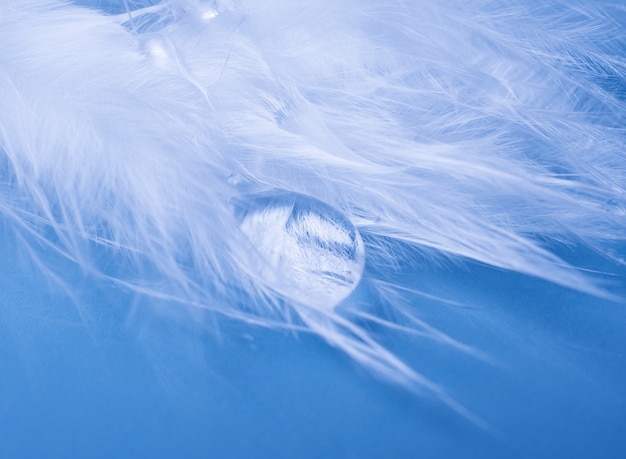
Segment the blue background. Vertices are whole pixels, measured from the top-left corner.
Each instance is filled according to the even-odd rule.
[[[372,330],[388,346],[417,369],[446,387],[452,396],[490,424],[491,432],[477,427],[439,403],[378,380],[314,336],[258,328],[226,320],[181,315],[179,305],[147,304],[111,286],[92,284],[70,268],[65,269],[77,295],[73,301],[52,285],[12,249],[12,237],[4,236],[6,254],[0,261],[0,457],[117,457],[274,457],[414,458],[419,457],[622,457],[626,442],[626,394],[623,387],[626,380],[626,328],[623,305],[594,298],[522,276],[472,264],[446,268],[406,266],[394,274],[396,280],[463,303],[459,307],[417,295],[410,305],[420,318],[491,356],[487,362],[425,339]],[[367,289],[361,288],[354,296],[367,300]]]

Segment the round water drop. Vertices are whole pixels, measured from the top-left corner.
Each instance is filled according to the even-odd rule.
[[[237,214],[242,230],[258,253],[260,260],[258,270],[262,277],[278,292],[296,301],[321,309],[332,309],[355,289],[362,276],[365,258],[363,241],[357,229],[340,211],[310,196],[288,192],[273,192],[249,196],[237,205]]]

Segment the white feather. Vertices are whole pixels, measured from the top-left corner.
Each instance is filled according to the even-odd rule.
[[[79,265],[90,277],[111,280],[139,293],[265,325],[314,331],[380,375],[435,395],[463,413],[441,387],[422,376],[375,341],[361,321],[422,332],[443,343],[476,353],[417,319],[419,313],[402,306],[403,289],[387,281],[386,269],[401,261],[433,263],[470,260],[537,277],[592,294],[611,297],[611,289],[598,277],[571,266],[554,251],[560,246],[586,245],[609,257],[614,244],[624,241],[626,177],[624,11],[618,3],[447,1],[219,1],[108,2],[98,8],[60,0],[0,1],[0,211],[3,221],[17,232],[46,270],[46,251],[56,251]],[[363,281],[396,311],[392,314],[370,315],[356,299],[321,305],[297,294],[286,271],[257,250],[238,220],[235,203],[270,190],[307,196],[333,207],[355,224],[364,239],[366,268]],[[336,227],[307,227],[321,238],[332,238]]]

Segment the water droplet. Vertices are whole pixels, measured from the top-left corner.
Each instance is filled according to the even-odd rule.
[[[204,20],[211,20],[217,17],[219,13],[215,10],[211,8],[210,8],[201,13],[201,18]]]
[[[228,183],[234,186],[235,186],[239,185],[242,181],[242,178],[240,174],[236,173],[232,173],[227,179]]]
[[[365,258],[363,241],[357,229],[340,211],[310,196],[287,192],[270,192],[246,197],[237,204],[237,214],[241,228],[260,256],[259,273],[275,290],[289,298],[319,309],[332,309],[355,289],[362,276]]]

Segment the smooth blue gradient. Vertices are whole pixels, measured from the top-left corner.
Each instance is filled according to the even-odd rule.
[[[408,336],[380,336],[388,346],[424,374],[445,386],[457,400],[489,423],[493,432],[483,431],[441,404],[379,381],[312,335],[262,329],[221,319],[200,318],[185,320],[166,312],[169,305],[134,303],[132,297],[116,289],[88,284],[75,274],[76,292],[83,292],[81,308],[48,286],[44,278],[14,255],[0,259],[0,458],[70,457],[115,458],[163,457],[270,458],[344,457],[348,458],[489,457],[619,457],[626,446],[626,396],[624,392],[626,335],[623,304],[603,301],[536,280],[479,266],[431,269],[406,267],[396,274],[398,281],[404,276],[434,294],[445,294],[452,282],[457,296],[472,308],[459,307],[416,296],[412,306],[424,320],[492,357],[488,363],[435,343]]]

